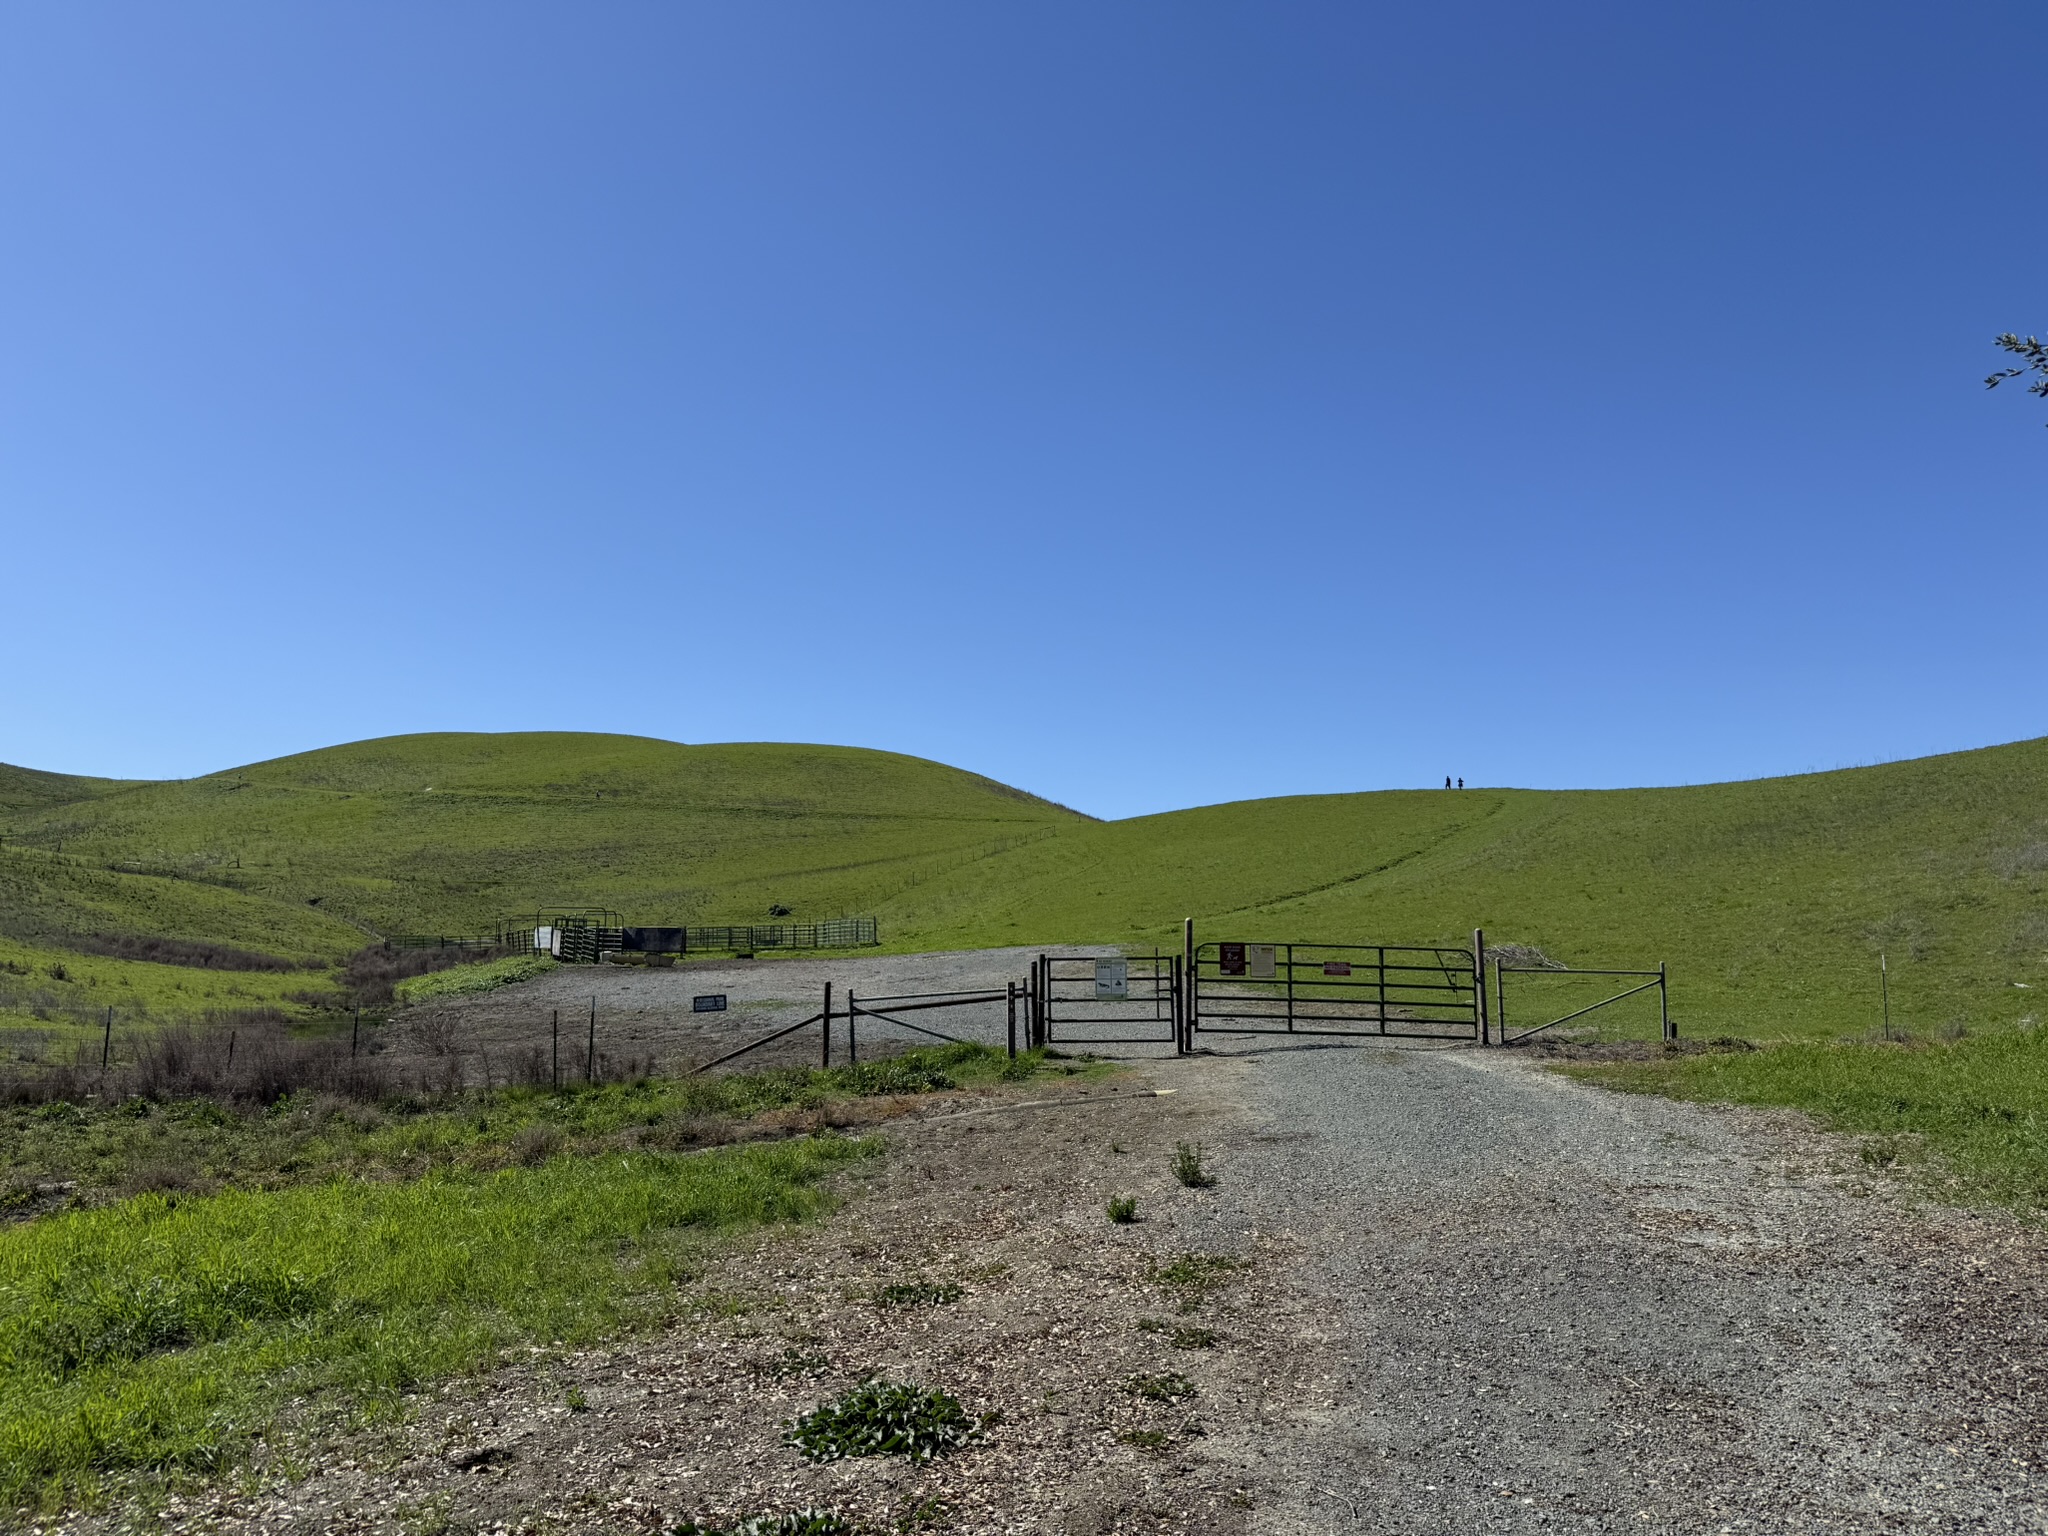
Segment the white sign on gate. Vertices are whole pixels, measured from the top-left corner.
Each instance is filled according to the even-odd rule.
[[[1095,995],[1097,999],[1126,999],[1128,995],[1128,961],[1123,958],[1097,959],[1095,966]]]
[[[1252,978],[1273,979],[1276,973],[1276,946],[1268,944],[1254,944],[1247,947],[1248,963],[1248,973]]]

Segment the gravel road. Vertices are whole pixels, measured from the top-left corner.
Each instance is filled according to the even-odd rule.
[[[1623,1531],[2041,1531],[2043,1265],[2035,1236],[1954,1212],[1910,1210],[1898,1191],[1844,1170],[1844,1145],[1783,1118],[1608,1094],[1497,1052],[1286,1048],[1190,1064],[1231,1079],[1248,1115],[1224,1144],[1224,1181],[1187,1235],[1218,1251],[1273,1245],[1292,1256],[1307,1332],[1266,1362],[1283,1403],[1264,1423],[1213,1444],[1258,1491],[1255,1532]]]

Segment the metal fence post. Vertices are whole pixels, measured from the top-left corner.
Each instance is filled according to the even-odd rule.
[[[1665,1042],[1673,1042],[1678,1038],[1675,1025],[1669,1014],[1668,1001],[1668,988],[1665,962],[1660,961],[1659,970],[1659,988],[1662,1037]]]
[[[1194,1027],[1194,1004],[1193,995],[1196,974],[1194,922],[1191,916],[1183,920],[1183,948],[1181,960],[1181,1029],[1184,1052],[1191,1052]]]
[[[1474,1004],[1474,1020],[1480,1045],[1490,1045],[1489,1016],[1486,992],[1485,942],[1483,929],[1476,928],[1473,932],[1474,978],[1475,997]]]
[[[105,1020],[103,1042],[102,1073],[107,1072],[110,1063],[111,1027],[113,1011],[109,1006],[105,1011]]]
[[[557,1092],[560,1088],[559,1035],[559,1009],[555,1009],[552,1014],[551,1037],[551,1086]]]
[[[595,1083],[595,1028],[597,1005],[597,998],[593,995],[591,1002],[586,1060],[586,1083]]]
[[[1006,982],[1007,1034],[1007,1056],[1014,1061],[1017,1054],[1017,988],[1015,980]]]
[[[856,1022],[858,1012],[857,1001],[854,994],[850,990],[847,996],[848,1006],[848,1056],[850,1064],[857,1066],[858,1062]]]
[[[821,1062],[821,1069],[829,1069],[831,1065],[831,1029],[833,984],[829,981],[824,984],[823,999]]]
[[[361,1017],[361,1010],[358,1006],[354,1011],[353,1016],[351,1045],[351,1053],[352,1059],[358,1055]]]
[[[1049,957],[1041,954],[1038,964],[1039,978],[1039,1003],[1035,1044],[1040,1047],[1050,1046],[1051,1040],[1052,981]]]

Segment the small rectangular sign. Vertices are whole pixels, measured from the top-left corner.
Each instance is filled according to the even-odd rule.
[[[693,996],[693,1013],[727,1011],[727,995],[723,994],[710,994]]]
[[[1323,973],[1327,976],[1350,976],[1353,968],[1349,962],[1337,961],[1326,961],[1323,965]]]
[[[1095,995],[1097,999],[1126,999],[1128,995],[1128,961],[1123,958],[1097,959],[1095,966]]]
[[[1273,979],[1276,973],[1276,946],[1268,944],[1247,945],[1248,975],[1256,979]]]
[[[1241,976],[1245,974],[1246,966],[1246,946],[1241,943],[1219,943],[1218,948],[1218,966],[1219,974],[1229,976]]]

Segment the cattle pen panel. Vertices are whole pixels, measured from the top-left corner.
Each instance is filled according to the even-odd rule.
[[[1330,1036],[1482,1040],[1483,1008],[1474,953],[1452,947],[1277,942],[1273,943],[1207,942],[1194,947],[1190,995],[1190,1033],[1326,1035]]]

